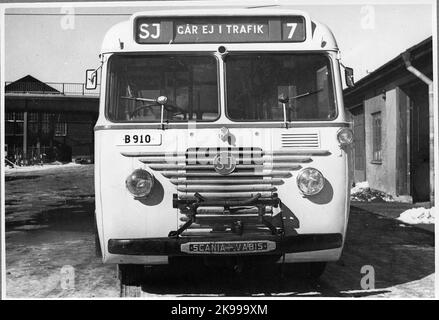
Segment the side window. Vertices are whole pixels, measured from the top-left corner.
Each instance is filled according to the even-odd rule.
[[[330,101],[333,97],[330,87],[329,80],[331,77],[327,64],[316,71],[316,79],[317,83],[316,87],[317,93],[318,117],[320,119],[326,119],[324,118],[330,119],[335,117],[335,109],[331,106],[333,105]]]
[[[377,112],[372,114],[372,119],[373,141],[373,161],[376,162],[381,162],[382,160],[382,134],[381,125],[382,121],[381,112]]]

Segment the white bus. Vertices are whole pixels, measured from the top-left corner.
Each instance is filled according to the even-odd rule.
[[[326,262],[339,260],[344,244],[349,211],[350,170],[349,162],[352,134],[343,105],[339,51],[334,36],[326,26],[311,19],[305,12],[274,8],[253,9],[153,10],[135,14],[127,21],[115,25],[106,33],[101,52],[102,74],[99,118],[95,128],[95,165],[96,221],[98,240],[104,263],[118,264],[123,294],[139,284],[145,267],[178,263],[182,260],[207,261],[211,259],[230,261],[240,266],[249,261],[280,263],[286,269],[295,264],[304,266],[308,276],[318,277],[323,271]]]

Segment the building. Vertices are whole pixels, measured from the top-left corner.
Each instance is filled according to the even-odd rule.
[[[45,161],[43,162],[54,161],[69,162],[78,158],[87,159],[93,159],[94,143],[93,128],[98,116],[98,90],[91,92],[84,91],[84,85],[80,83],[44,83],[29,75],[14,82],[6,83],[5,90],[5,155],[7,159],[13,162],[22,164]]]
[[[430,37],[407,50],[357,82],[354,87],[344,90],[345,107],[351,112],[353,118],[355,146],[354,154],[355,170],[355,181],[368,181],[371,188],[377,189],[388,193],[397,198],[414,202],[433,201],[434,178],[433,135],[433,97],[432,38]]]

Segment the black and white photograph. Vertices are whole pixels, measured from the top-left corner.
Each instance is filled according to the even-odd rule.
[[[438,181],[437,5],[435,1],[369,1],[230,0],[176,1],[0,3],[1,150],[2,154],[1,184],[1,291],[2,299],[120,299],[173,300],[176,305],[162,312],[170,316],[270,315],[271,309],[257,299],[291,300],[328,299],[358,300],[435,299],[435,222]],[[184,306],[184,299],[222,300],[218,308]]]

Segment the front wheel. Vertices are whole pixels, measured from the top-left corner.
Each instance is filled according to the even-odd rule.
[[[142,292],[141,285],[144,279],[145,275],[145,270],[143,265],[118,264],[118,276],[120,284],[120,297],[140,297]]]
[[[316,279],[320,278],[324,272],[326,267],[327,262],[307,262],[309,263],[304,263],[284,264],[282,267],[284,276],[297,278]]]

